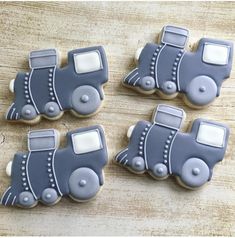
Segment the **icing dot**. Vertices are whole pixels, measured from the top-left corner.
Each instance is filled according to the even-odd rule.
[[[27,184],[28,183],[23,183],[23,186],[26,186]]]
[[[48,167],[52,166],[51,165],[51,163],[48,163]]]
[[[86,180],[83,179],[79,181],[79,185],[82,187],[83,187],[87,184]]]
[[[175,133],[175,131],[171,131],[171,135],[174,135]]]
[[[26,178],[24,177],[23,176],[22,181],[26,181]]]
[[[55,187],[55,184],[51,184],[52,187]]]
[[[26,101],[29,103],[32,101],[28,100]]]
[[[164,155],[164,158],[167,158],[167,155]]]
[[[23,171],[22,176],[25,176],[25,173]]]
[[[29,98],[29,95],[25,95],[26,98]]]
[[[53,100],[55,100],[55,97],[50,98]]]
[[[47,193],[46,196],[47,199],[50,199],[51,198],[51,194],[49,193]]]
[[[151,71],[150,74],[153,75],[154,73],[155,72]]]
[[[29,82],[25,81],[24,84],[27,85],[28,83]]]
[[[25,170],[25,167],[23,166],[22,165],[21,170]]]
[[[157,53],[155,51],[154,56],[157,56]]]
[[[49,152],[50,157],[53,153],[51,152]]]
[[[49,156],[47,160],[50,161],[51,161],[51,158]]]
[[[142,155],[144,153],[141,151],[139,151],[139,155]]]
[[[25,77],[25,80],[28,80],[28,77]]]
[[[141,137],[140,140],[144,140],[144,137]]]
[[[144,132],[142,132],[142,135],[146,135],[146,133]]]
[[[170,139],[172,139],[172,136],[170,135],[167,137]]]
[[[23,158],[26,159],[27,157],[27,155],[23,155]]]
[[[143,145],[143,142],[141,140],[140,145]]]
[[[49,76],[50,77],[54,76],[50,73]]]
[[[23,200],[24,202],[28,202],[29,198],[28,197],[24,197]]]
[[[169,146],[167,145],[165,145],[165,148],[169,148]]]
[[[49,69],[49,72],[53,72],[53,69]]]
[[[159,48],[157,48],[156,51],[159,52]]]
[[[167,164],[167,160],[164,160],[164,163]]]
[[[148,128],[143,129],[146,131],[148,131]]]
[[[52,80],[52,78],[47,79],[49,80],[50,83]]]
[[[26,75],[29,76],[29,72],[26,72]]]
[[[164,150],[164,154],[167,154],[168,152],[168,150]]]
[[[174,71],[171,73],[174,75],[176,75],[176,72]]]
[[[144,148],[141,146],[139,146],[139,149],[142,150]]]
[[[51,169],[50,168],[46,171],[51,172]]]
[[[26,186],[25,190],[29,190],[28,186],[27,188]]]
[[[156,63],[152,62],[151,61],[151,65],[154,65]]]
[[[173,78],[172,76],[172,80],[175,81],[176,79],[175,75]]]
[[[50,182],[54,182],[54,179],[50,179]]]
[[[200,174],[200,169],[198,168],[193,168],[192,173],[192,174],[196,176]]]
[[[51,173],[47,176],[52,177],[52,174]]]
[[[169,144],[170,142],[170,140],[167,140],[166,143]]]

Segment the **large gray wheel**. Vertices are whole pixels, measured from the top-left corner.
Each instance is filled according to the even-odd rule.
[[[34,206],[37,202],[33,196],[34,195],[30,192],[24,191],[26,192],[21,192],[19,195],[19,205],[22,207],[29,208]]]
[[[217,86],[213,79],[207,76],[202,76],[204,75],[200,76],[199,76],[193,79],[186,89],[186,95],[188,100],[193,104],[199,106],[203,106],[208,104],[212,102],[215,98],[217,94]]]
[[[82,115],[86,115],[94,113],[99,107],[101,105],[101,101],[100,96],[98,92],[95,88],[91,86],[85,85],[86,86],[82,86],[75,89],[72,95],[72,106],[74,111]]]
[[[36,110],[35,109],[32,105],[28,104],[26,105],[24,105],[21,111],[21,116],[22,114],[23,119],[28,120],[32,120],[36,118],[37,116]]]
[[[180,178],[183,183],[187,186],[192,188],[196,188],[201,186],[207,182],[209,178],[210,173],[209,169],[207,165],[203,160],[196,158],[189,158],[184,164],[182,168],[182,170]]]
[[[150,76],[146,76],[146,77],[141,78],[140,83],[141,88],[146,91],[149,91],[154,89],[155,87],[155,82],[154,78]]]
[[[69,189],[71,197],[76,200],[80,201],[84,201],[88,200],[92,198],[96,195],[100,188],[100,186],[99,179],[97,175],[92,169],[83,167],[76,170],[72,173],[69,179]]]

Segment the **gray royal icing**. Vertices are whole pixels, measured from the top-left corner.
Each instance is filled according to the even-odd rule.
[[[6,120],[20,120],[29,121],[34,119],[39,115],[44,115],[49,118],[57,118],[63,111],[70,110],[74,111],[77,115],[85,116],[93,114],[98,110],[104,97],[102,87],[108,80],[108,66],[104,48],[98,45],[97,47],[92,47],[73,50],[68,53],[68,64],[62,68],[58,68],[58,55],[55,49],[50,49],[35,51],[31,52],[29,58],[30,72],[24,73],[18,73],[15,80],[11,81],[9,89],[15,93],[15,99],[13,103],[9,108],[6,114]]]
[[[108,159],[106,142],[102,127],[98,126],[93,126],[85,128],[81,128],[67,133],[67,147],[58,150],[59,140],[58,132],[52,129],[35,131],[28,132],[28,152],[15,154],[14,159],[11,165],[11,169],[7,168],[11,176],[11,186],[6,190],[1,199],[1,204],[8,206],[18,206],[26,208],[35,206],[39,200],[47,205],[54,205],[58,199],[63,196],[69,196],[77,201],[85,201],[94,197],[97,193],[104,182],[103,175],[103,168],[106,164]]]
[[[128,147],[116,155],[115,160],[121,165],[136,173],[142,173],[147,172],[154,177],[158,179],[164,179],[169,175],[177,176],[186,187],[191,188],[197,188],[201,186],[211,179],[213,169],[214,165],[223,159],[227,146],[229,134],[229,129],[226,125],[204,119],[197,119],[193,122],[190,133],[184,133],[179,131],[181,127],[185,114],[183,110],[178,108],[166,105],[158,105],[153,117],[152,122],[144,121],[140,121],[127,132],[130,139]]]
[[[196,51],[192,52],[189,52],[185,50],[188,38],[188,30],[182,28],[171,26],[165,26],[162,31],[160,43],[159,44],[147,43],[139,55],[138,63],[138,67],[131,71],[123,80],[123,84],[137,89],[141,89],[141,92],[152,93],[158,90],[169,96],[173,95],[178,92],[184,93],[189,102],[193,105],[198,106],[204,106],[212,102],[214,98],[219,96],[222,83],[230,74],[232,66],[233,52],[233,42],[207,38],[200,39]]]

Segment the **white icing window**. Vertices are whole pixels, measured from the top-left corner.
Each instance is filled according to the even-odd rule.
[[[210,43],[205,43],[203,51],[203,61],[206,63],[218,65],[225,65],[228,63],[229,51],[229,47],[225,45],[214,44]]]
[[[89,153],[90,152],[99,150],[103,148],[100,135],[98,130],[92,130],[90,131],[89,131],[78,133],[72,135],[72,141],[74,153],[79,154]]]
[[[98,51],[90,51],[92,52],[88,52],[76,54],[74,55],[74,59],[75,69],[77,73],[85,73],[97,71],[101,69],[102,69],[102,64],[100,54]]]
[[[224,146],[225,138],[225,128],[216,125],[204,123],[201,123],[198,131],[197,138],[197,142],[207,145],[221,148]]]

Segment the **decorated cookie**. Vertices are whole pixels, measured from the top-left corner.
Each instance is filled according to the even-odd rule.
[[[150,43],[146,44],[144,48],[137,50],[135,57],[138,62],[138,67],[133,70],[124,78],[123,83],[126,86],[131,87],[145,94],[151,94],[157,91],[163,98],[170,99],[176,97],[179,92],[183,93],[186,103],[190,106],[198,108],[208,105],[220,94],[220,89],[223,81],[230,76],[233,54],[233,43],[228,41],[206,38],[202,38],[199,42],[195,51],[191,52],[185,49],[188,38],[188,30],[182,28],[171,26],[165,26],[160,36],[160,42],[157,44]]]
[[[25,73],[18,73],[15,79],[11,81],[9,86],[10,90],[15,93],[15,100],[6,113],[6,120],[21,121],[33,123],[38,122],[41,116],[54,120],[60,118],[65,110],[69,110],[80,116],[89,116],[94,114],[99,109],[104,98],[103,86],[108,80],[108,67],[105,52],[102,46],[94,47],[73,50],[68,53],[68,62],[66,66],[62,68],[58,68],[58,55],[55,49],[49,49],[30,52],[29,61],[30,71]]]
[[[28,208],[35,206],[39,200],[46,205],[52,205],[58,202],[62,196],[68,196],[77,201],[86,201],[92,198],[97,194],[104,182],[103,172],[103,168],[106,164],[108,159],[107,150],[104,133],[102,127],[98,126],[90,126],[92,127],[78,129],[67,133],[67,146],[62,149],[58,149],[59,143],[59,133],[53,129],[33,131],[29,132],[28,137],[28,152],[20,153],[15,154],[13,161],[9,162],[6,169],[7,174],[11,176],[12,182],[10,187],[6,190],[1,199],[1,204],[7,206],[18,206]]]
[[[227,146],[229,134],[229,128],[225,125],[215,122],[203,119],[197,119],[193,122],[191,130],[188,134],[179,131],[183,122],[185,115],[184,110],[166,105],[159,105],[154,113],[152,122],[144,121],[139,121],[136,125],[129,128],[127,135],[130,139],[128,147],[117,154],[115,160],[121,165],[136,173],[142,173],[147,172],[157,179],[164,179],[171,175],[176,176],[182,185],[188,188],[195,189],[201,186],[211,179],[214,165],[223,159]]]

